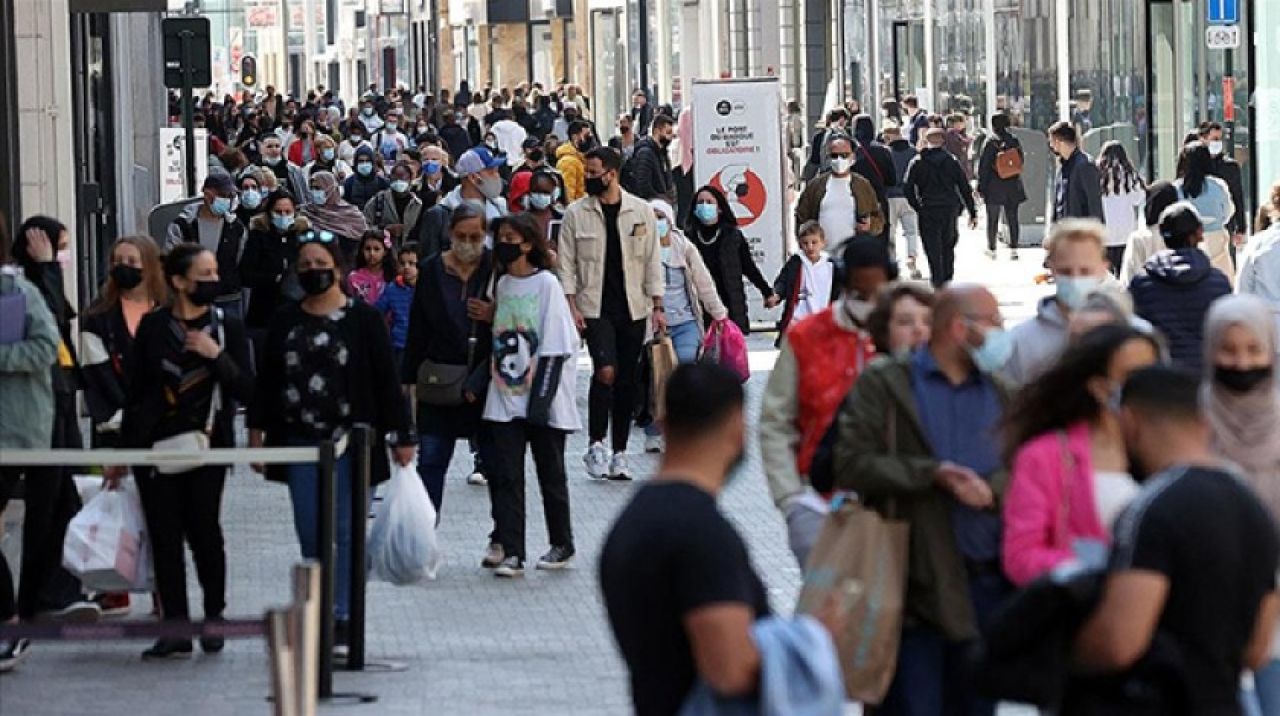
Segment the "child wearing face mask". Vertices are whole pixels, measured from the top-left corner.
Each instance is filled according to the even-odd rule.
[[[774,282],[774,294],[783,300],[783,315],[778,324],[779,344],[782,336],[793,323],[807,316],[820,312],[839,297],[839,285],[834,279],[834,265],[825,252],[826,238],[819,221],[808,221],[801,225],[797,235],[800,251],[789,258]]]

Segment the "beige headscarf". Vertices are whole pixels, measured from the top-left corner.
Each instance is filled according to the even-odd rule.
[[[317,231],[329,231],[348,240],[359,240],[364,232],[368,228],[364,214],[355,206],[342,199],[337,180],[333,173],[326,171],[316,171],[311,174],[311,182],[326,193],[326,200],[323,204],[309,203],[303,205],[301,213],[308,218]]]
[[[1218,455],[1240,465],[1250,483],[1280,520],[1280,394],[1275,376],[1247,393],[1235,393],[1215,384],[1212,375],[1215,354],[1227,329],[1234,324],[1244,327],[1263,340],[1270,355],[1276,354],[1278,340],[1277,329],[1268,304],[1256,296],[1242,294],[1224,297],[1212,304],[1206,319],[1204,342],[1206,379],[1202,392],[1202,404],[1212,430],[1213,449]]]

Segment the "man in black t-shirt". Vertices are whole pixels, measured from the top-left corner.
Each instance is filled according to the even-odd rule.
[[[1162,649],[1160,663],[1178,665],[1177,684],[1185,693],[1161,695],[1194,714],[1239,714],[1238,687],[1241,670],[1258,668],[1266,659],[1280,601],[1275,591],[1280,549],[1276,526],[1266,509],[1239,476],[1221,466],[1209,452],[1209,430],[1198,410],[1199,382],[1195,376],[1167,368],[1149,368],[1134,373],[1125,384],[1120,418],[1134,475],[1150,474],[1139,494],[1117,523],[1109,572],[1100,604],[1077,636],[1075,658],[1087,671],[1124,673],[1150,651],[1157,632],[1171,649]]]
[[[737,378],[721,367],[705,364],[689,364],[678,367],[667,382],[664,423],[667,450],[659,476],[639,489],[619,516],[606,541],[599,564],[601,586],[614,635],[630,671],[631,691],[636,713],[642,716],[676,714],[700,677],[721,695],[743,695],[755,690],[761,659],[751,635],[752,622],[770,613],[764,586],[750,565],[744,542],[716,505],[716,497],[744,458],[743,390]]]

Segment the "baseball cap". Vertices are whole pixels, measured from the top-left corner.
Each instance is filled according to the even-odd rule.
[[[228,173],[221,171],[214,170],[209,172],[202,185],[202,189],[211,189],[220,194],[232,194],[236,190],[234,181]]]
[[[524,140],[522,144],[522,150],[527,151],[538,149],[542,147],[542,142],[534,137],[529,137]]]
[[[454,171],[460,177],[469,175],[486,169],[497,168],[505,164],[504,160],[496,157],[485,147],[477,147],[464,152],[455,164]]]

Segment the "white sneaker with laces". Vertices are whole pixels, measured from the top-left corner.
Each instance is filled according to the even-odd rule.
[[[626,455],[625,453],[615,453],[609,463],[608,474],[608,479],[615,481],[630,481],[632,478],[629,473]]]
[[[584,457],[584,461],[588,475],[592,478],[597,480],[606,478],[608,476],[610,464],[609,451],[602,442],[596,442],[591,445]]]
[[[645,449],[646,453],[658,454],[664,452],[664,443],[661,435],[653,435],[651,436],[646,436],[645,443]]]

